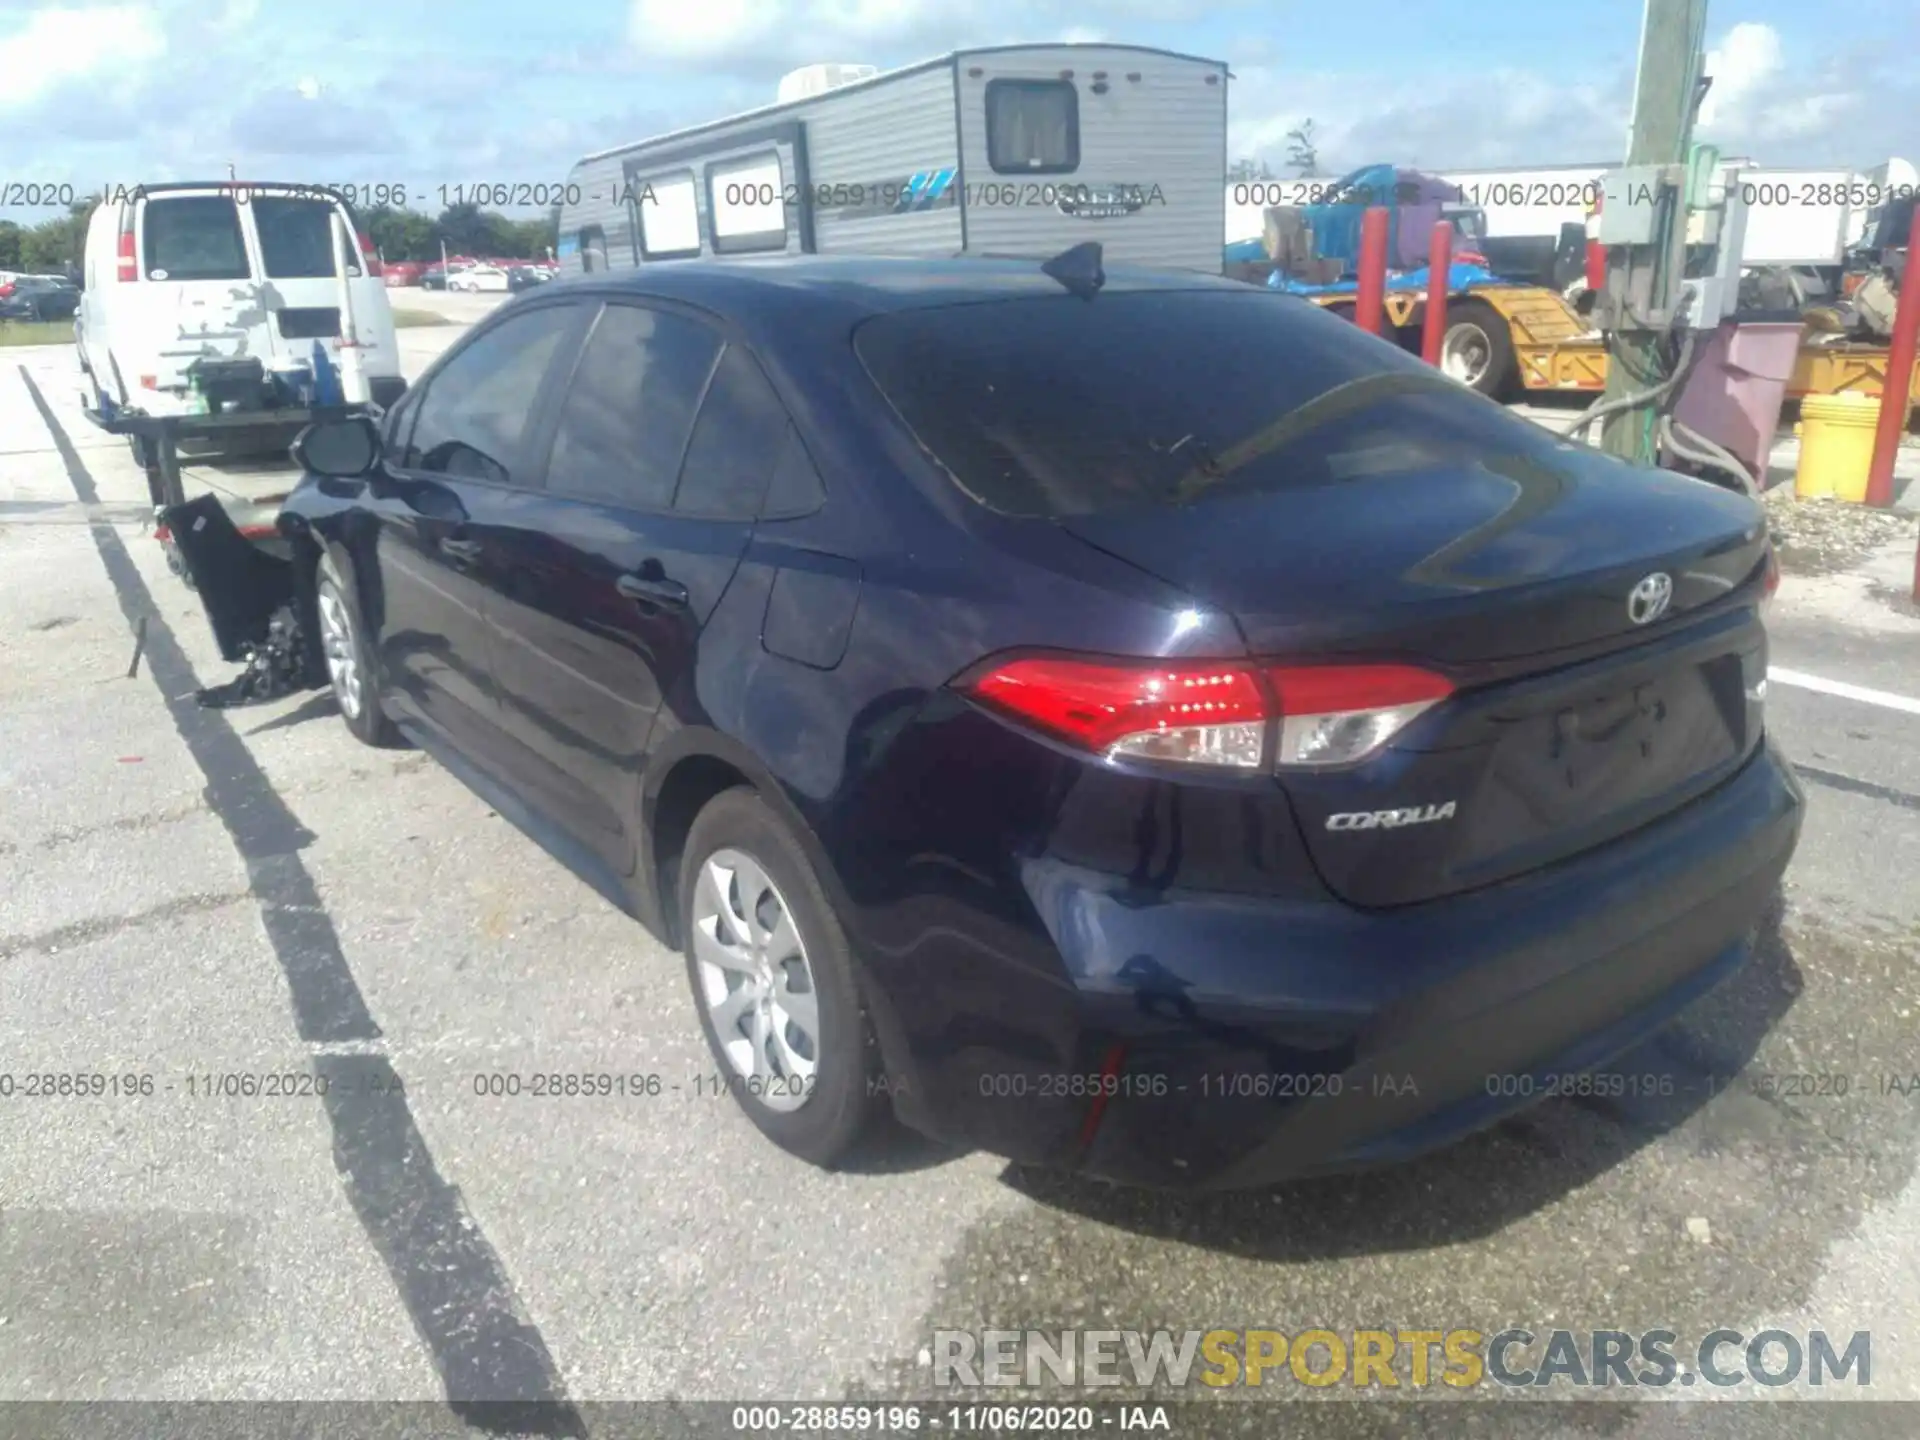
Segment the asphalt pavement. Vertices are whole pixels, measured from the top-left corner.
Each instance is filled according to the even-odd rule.
[[[76,411],[70,348],[0,351],[0,1077],[75,1074],[108,1094],[0,1098],[0,1400],[416,1400],[878,1399],[928,1395],[935,1329],[1473,1328],[1872,1331],[1872,1385],[1811,1412],[1762,1403],[1750,1384],[1712,1418],[1726,1435],[1866,1433],[1858,1398],[1920,1400],[1920,1097],[1880,1083],[1920,1071],[1920,618],[1898,583],[1912,543],[1869,556],[1853,575],[1786,579],[1776,605],[1770,725],[1808,781],[1806,835],[1756,961],[1614,1071],[1674,1076],[1666,1098],[1549,1101],[1454,1149],[1402,1168],[1230,1196],[1187,1198],[1132,1192],[905,1142],[838,1176],[811,1171],[769,1147],[730,1103],[695,1092],[708,1069],[680,962],[422,755],[355,743],[322,692],[233,712],[197,709],[193,690],[229,678],[196,601],[166,569],[125,444],[94,432]],[[1296,1385],[1245,1417],[1244,1434],[1690,1435],[1677,1408],[1611,1392],[1570,1405],[1338,1404]],[[652,1098],[493,1098],[487,1077],[582,1072],[662,1077]],[[451,325],[401,331],[411,374],[460,332]],[[1783,1094],[1773,1075],[1850,1076],[1846,1094]],[[1901,1408],[1884,1433],[1920,1434],[1920,1411]]]

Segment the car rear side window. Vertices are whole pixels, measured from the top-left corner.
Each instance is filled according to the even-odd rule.
[[[695,413],[722,342],[708,326],[678,314],[625,304],[604,307],[576,368],[563,405],[547,468],[547,488],[557,494],[636,508],[665,509],[671,504]]]
[[[522,443],[543,379],[563,340],[579,316],[577,311],[567,306],[545,306],[505,320],[475,338],[426,383],[422,397],[412,406],[416,417],[402,458],[404,468],[507,485],[526,472]]]
[[[856,332],[855,349],[879,388],[917,437],[969,496],[1002,513],[1038,517],[1086,515],[1145,505],[1186,504],[1225,490],[1275,490],[1424,468],[1471,465],[1497,453],[1546,460],[1563,442],[1308,301],[1250,289],[1103,292],[1090,301],[1061,295],[891,312],[865,321]]]
[[[692,432],[672,506],[677,512],[748,521],[757,514],[771,474],[780,459],[789,424],[788,413],[751,353],[737,345],[729,345],[718,363]]]
[[[225,194],[147,199],[142,216],[144,273],[149,280],[193,281],[197,280],[244,281],[252,278],[235,202]]]
[[[337,208],[325,200],[272,195],[254,195],[250,202],[267,277],[278,279],[335,277],[332,223]],[[349,273],[357,276],[360,272],[349,247],[348,256]]]

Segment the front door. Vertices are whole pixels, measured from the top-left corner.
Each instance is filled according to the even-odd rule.
[[[407,410],[406,435],[370,486],[368,504],[378,518],[377,563],[363,588],[385,683],[403,705],[479,760],[497,758],[500,714],[491,671],[485,600],[488,568],[485,518],[529,467],[526,445],[542,384],[580,316],[574,307],[542,306],[511,316],[472,335],[430,372]]]

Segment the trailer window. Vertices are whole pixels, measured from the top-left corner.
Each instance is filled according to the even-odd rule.
[[[142,216],[144,273],[149,280],[191,281],[196,280],[249,280],[251,273],[234,200],[221,194],[146,200]]]
[[[695,180],[690,170],[664,178],[657,178],[632,183],[631,189],[638,212],[641,253],[646,260],[697,257],[702,252]]]
[[[332,223],[336,210],[330,201],[271,195],[256,195],[249,201],[261,249],[264,270],[268,278],[334,278],[337,274],[333,254]],[[361,274],[351,245],[348,249],[348,270],[351,275]]]
[[[1080,155],[1077,90],[1072,82],[1063,80],[993,80],[984,90],[989,164],[996,173],[1046,174],[1071,172],[1078,168]]]
[[[708,204],[714,249],[720,253],[785,250],[788,235],[781,166],[778,153],[770,152],[744,159],[707,166]]]

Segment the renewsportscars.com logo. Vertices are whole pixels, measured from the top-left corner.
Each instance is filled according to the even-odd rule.
[[[1511,1327],[1495,1332],[1464,1328],[1430,1329],[1217,1329],[1205,1331],[1034,1330],[935,1331],[931,1350],[934,1385],[941,1388],[1012,1387],[1130,1388],[1139,1391],[1291,1385],[1369,1389],[1478,1388],[1628,1388],[1871,1385],[1871,1332],[1856,1331],[1839,1343],[1825,1332],[1712,1330],[1691,1344],[1673,1329],[1570,1331]]]

